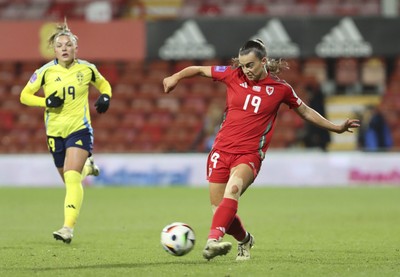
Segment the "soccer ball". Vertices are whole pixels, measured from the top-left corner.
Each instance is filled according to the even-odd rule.
[[[182,256],[188,253],[193,249],[195,242],[195,235],[193,229],[187,224],[180,222],[174,222],[164,227],[161,233],[161,243],[165,251],[172,255],[177,256]]]

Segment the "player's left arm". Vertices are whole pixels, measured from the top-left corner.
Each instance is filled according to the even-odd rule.
[[[110,84],[96,69],[94,72],[94,76],[92,84],[99,90],[101,94],[105,94],[109,96],[111,99],[112,95],[112,89]]]
[[[342,124],[338,125],[333,123],[324,117],[316,111],[308,106],[304,102],[297,108],[295,108],[296,113],[305,120],[310,122],[321,128],[323,128],[336,133],[353,132],[352,128],[357,128],[361,125],[358,119],[346,119]]]
[[[96,111],[99,113],[104,113],[108,110],[110,103],[110,102],[112,95],[112,89],[110,83],[98,72],[96,68],[92,68],[93,74],[92,82],[95,87],[99,90],[101,94],[95,103]]]

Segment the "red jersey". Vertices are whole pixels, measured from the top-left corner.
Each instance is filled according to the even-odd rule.
[[[223,121],[214,143],[213,148],[230,153],[239,154],[253,153],[258,152],[263,159],[271,141],[275,123],[276,116],[281,103],[285,103],[290,108],[296,108],[300,106],[302,102],[298,97],[292,87],[284,81],[275,76],[268,75],[266,78],[258,81],[252,81],[248,79],[240,68],[234,68],[227,66],[212,66],[212,75],[213,79],[225,83],[227,87],[226,107]]]

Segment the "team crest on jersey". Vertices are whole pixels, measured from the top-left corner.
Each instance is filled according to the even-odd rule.
[[[268,95],[272,95],[274,91],[274,87],[270,86],[266,86],[266,91]]]
[[[79,83],[81,85],[83,81],[84,75],[79,71],[76,76]]]

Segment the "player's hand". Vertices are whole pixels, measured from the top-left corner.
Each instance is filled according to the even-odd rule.
[[[174,89],[178,82],[178,81],[173,75],[165,78],[164,78],[163,82],[164,90],[165,93],[168,93]]]
[[[360,125],[360,121],[357,119],[347,119],[341,126],[341,128],[339,132],[337,133],[341,133],[348,132],[353,133],[352,127],[353,128],[358,128]]]
[[[64,101],[64,99],[59,98],[61,97],[56,96],[57,91],[51,94],[51,95],[46,98],[46,107],[53,108],[57,108],[63,105]]]
[[[104,113],[108,110],[110,103],[110,96],[106,94],[101,94],[95,103],[96,111],[99,113]]]

